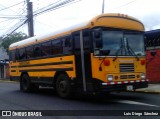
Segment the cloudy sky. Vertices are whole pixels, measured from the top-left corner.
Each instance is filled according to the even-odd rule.
[[[39,35],[45,31],[49,31],[54,30],[68,26],[74,23],[74,24],[84,19],[88,19],[93,17],[102,13],[102,1],[104,0],[78,0],[80,1],[70,5],[68,5],[59,9],[39,15],[35,17],[34,18],[34,23],[35,35]],[[129,15],[137,18],[144,23],[146,31],[147,30],[160,29],[160,0],[105,0],[105,8],[104,12],[107,13],[121,13]],[[26,20],[25,14],[26,16],[26,0],[0,0],[0,36],[3,35],[13,28],[12,27],[17,23],[21,23],[25,18]],[[49,5],[55,3],[60,0],[29,0],[33,2],[33,10],[35,11],[39,9]],[[27,33],[27,25],[24,25],[19,29],[16,31],[21,31]]]

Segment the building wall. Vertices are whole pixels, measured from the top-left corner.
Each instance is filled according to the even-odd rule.
[[[9,72],[9,64],[0,63],[0,79],[8,79],[10,77]]]
[[[160,83],[160,49],[158,49],[154,50],[157,52],[155,56],[151,56],[150,52],[153,50],[149,50],[145,53],[147,53],[146,62],[147,74],[147,78],[148,78],[150,83]]]
[[[8,61],[6,64],[6,60],[10,59],[9,58],[8,54],[7,53],[2,46],[1,48],[0,46],[0,79],[5,79],[10,77],[9,74],[9,66]],[[1,43],[0,42],[0,44],[1,44]],[[3,70],[5,71],[2,71]],[[2,73],[3,73],[3,74],[2,75]]]
[[[6,64],[6,69],[5,67],[6,71],[6,78],[9,79],[10,77],[9,68],[9,64]]]

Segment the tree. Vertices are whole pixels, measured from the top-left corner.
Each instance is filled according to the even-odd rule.
[[[0,38],[2,42],[0,46],[1,47],[3,47],[8,53],[8,49],[11,44],[22,40],[27,38],[27,35],[25,33],[19,32],[17,33],[8,34],[6,37]]]

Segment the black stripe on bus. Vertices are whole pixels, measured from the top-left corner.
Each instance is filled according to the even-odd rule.
[[[11,70],[11,72],[16,72],[16,70]]]
[[[11,68],[17,68],[17,66],[11,66]]]
[[[67,64],[73,64],[73,61],[65,61],[61,62],[55,62],[47,63],[37,64],[33,64],[23,65],[18,66],[20,67],[25,67],[38,66],[43,66],[50,65],[54,65]]]
[[[50,71],[73,71],[73,68],[50,68],[48,69],[32,69],[26,70],[28,69],[24,70],[20,70],[20,72],[37,72]]]

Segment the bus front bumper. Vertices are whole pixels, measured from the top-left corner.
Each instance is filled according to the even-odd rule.
[[[100,91],[105,92],[111,92],[118,91],[116,92],[125,91],[131,91],[141,88],[147,88],[148,86],[148,81],[146,80],[142,82],[123,83],[122,84],[118,83],[112,83],[110,84],[102,83],[100,87],[99,85]]]

